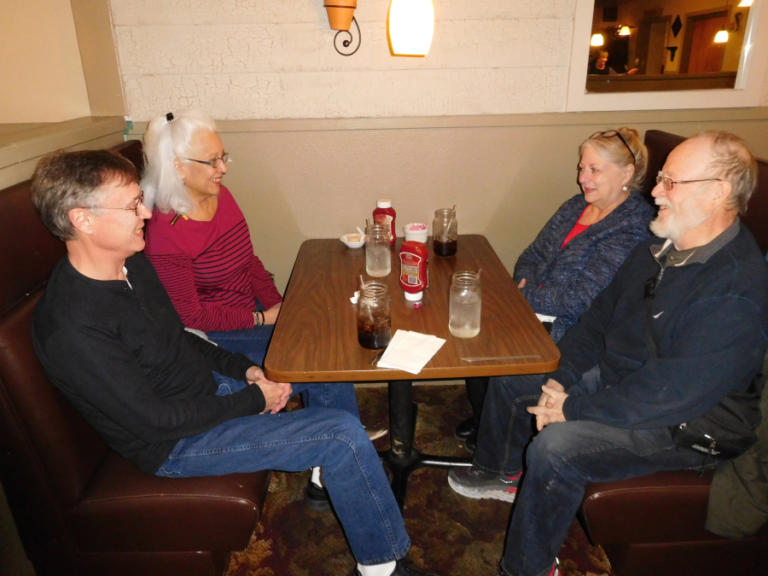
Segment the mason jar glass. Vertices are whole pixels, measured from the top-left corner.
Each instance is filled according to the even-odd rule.
[[[482,301],[480,277],[478,272],[468,271],[460,271],[453,274],[449,300],[449,331],[454,337],[463,338],[471,338],[479,334],[481,326],[481,307]]]
[[[367,229],[365,244],[366,272],[369,276],[376,277],[383,277],[388,275],[391,271],[391,248],[388,229],[383,225],[379,224],[374,224]]]
[[[432,227],[433,245],[433,250],[436,255],[441,256],[451,256],[455,254],[457,250],[457,242],[458,238],[456,214],[455,209],[449,208],[443,208],[435,211]]]
[[[371,349],[379,349],[387,346],[391,337],[391,299],[386,284],[380,281],[367,281],[363,287],[358,301],[357,316],[357,322],[358,340],[361,346]]]

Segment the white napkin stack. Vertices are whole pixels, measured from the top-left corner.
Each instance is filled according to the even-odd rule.
[[[379,361],[377,363],[378,367],[402,370],[417,375],[445,342],[445,339],[426,334],[404,330],[397,330]]]

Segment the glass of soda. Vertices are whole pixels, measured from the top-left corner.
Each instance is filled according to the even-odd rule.
[[[432,228],[433,242],[433,249],[435,254],[441,256],[451,256],[455,254],[457,250],[457,242],[458,238],[456,212],[454,208],[442,208],[435,211]]]
[[[367,281],[362,289],[358,302],[357,319],[358,340],[361,346],[371,349],[379,349],[387,346],[391,337],[391,302],[386,283],[379,281]]]

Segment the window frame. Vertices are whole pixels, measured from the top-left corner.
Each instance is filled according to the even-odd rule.
[[[767,67],[760,68],[758,54],[768,55],[768,9],[765,5],[768,0],[755,0],[746,23],[744,41],[734,88],[724,89],[598,93],[586,92],[586,83],[589,53],[589,45],[595,0],[576,0],[566,111],[646,110],[710,108],[734,108],[759,106]],[[763,31],[762,39],[757,31]]]

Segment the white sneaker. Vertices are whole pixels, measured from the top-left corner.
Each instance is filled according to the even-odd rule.
[[[384,436],[388,433],[388,428],[367,429],[366,427],[366,432],[370,440],[374,441]]]

